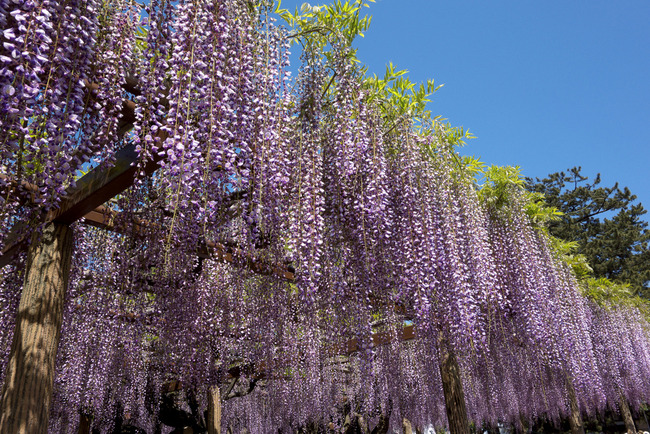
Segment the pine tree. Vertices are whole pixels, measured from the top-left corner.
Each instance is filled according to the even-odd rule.
[[[565,172],[554,173],[543,179],[527,179],[527,186],[530,191],[543,193],[548,205],[558,208],[564,215],[557,221],[549,223],[549,232],[560,239],[578,242],[578,252],[584,255],[593,269],[596,277],[605,277],[613,281],[628,283],[632,291],[638,295],[650,298],[650,232],[647,228],[649,223],[641,218],[647,212],[641,203],[635,203],[637,197],[626,187],[620,190],[618,182],[611,187],[601,187],[600,173],[591,181],[580,173],[582,167],[575,167]]]

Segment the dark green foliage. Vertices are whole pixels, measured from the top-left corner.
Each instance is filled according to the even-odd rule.
[[[616,282],[625,282],[630,284],[630,289],[636,294],[650,298],[650,232],[647,228],[649,223],[641,218],[647,212],[641,203],[635,203],[636,198],[627,187],[620,189],[617,182],[613,187],[602,187],[599,173],[592,182],[580,173],[581,167],[575,167],[565,172],[554,173],[543,179],[527,179],[527,188],[531,191],[543,193],[548,205],[555,207],[564,214],[560,219],[549,223],[549,231],[552,236],[578,243],[578,253],[583,254],[591,266],[596,277],[605,277]]]

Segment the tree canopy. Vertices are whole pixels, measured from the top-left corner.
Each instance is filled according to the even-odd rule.
[[[566,171],[554,173],[542,179],[527,179],[527,188],[532,191],[542,193],[548,206],[557,208],[562,214],[560,218],[549,223],[549,232],[554,236],[567,241],[574,241],[578,244],[577,253],[584,255],[592,269],[595,277],[603,277],[619,283],[628,283],[634,293],[650,298],[650,231],[644,216],[647,212],[641,203],[635,203],[637,197],[625,186],[622,190],[617,183],[610,187],[602,186],[599,173],[592,181],[581,173],[581,167],[575,167]]]

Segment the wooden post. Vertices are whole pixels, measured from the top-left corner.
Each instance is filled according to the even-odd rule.
[[[208,404],[206,421],[208,434],[221,434],[221,404],[220,391],[217,385],[208,388],[207,393],[207,398]]]
[[[403,430],[403,434],[413,434],[412,425],[410,421],[406,418],[403,418],[402,425]]]
[[[585,434],[584,425],[581,415],[579,405],[577,401],[576,393],[572,383],[571,379],[567,374],[566,383],[567,392],[569,400],[570,412],[569,419],[571,431],[572,434]]]
[[[637,434],[637,432],[631,412],[626,400],[621,393],[619,401],[620,411],[626,426],[627,434]]]
[[[78,434],[90,434],[91,425],[92,419],[89,415],[86,414],[82,411],[80,411],[80,421],[79,425]]]
[[[356,414],[358,430],[361,434],[370,434],[368,423],[365,419],[362,414]],[[318,430],[317,429],[313,432],[317,434]]]
[[[521,414],[520,414],[516,428],[518,428],[516,430],[517,432],[526,433],[530,432],[528,420]]]
[[[3,389],[0,407],[0,433],[46,433],[48,425],[48,419],[54,379],[55,363],[61,328],[65,292],[67,288],[73,244],[72,231],[67,225],[53,222],[47,224],[40,235],[34,233],[28,252],[24,284],[17,314],[13,339]]]
[[[389,422],[390,420],[390,415],[391,409],[390,411],[390,407],[387,412],[380,415],[378,423],[372,431],[371,434],[387,434],[390,426]]]
[[[462,383],[460,376],[460,369],[455,354],[450,350],[441,338],[439,346],[440,356],[440,370],[446,407],[446,412],[449,425],[449,430],[451,434],[469,434],[469,427]]]

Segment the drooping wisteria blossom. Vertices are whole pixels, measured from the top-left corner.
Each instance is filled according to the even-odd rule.
[[[590,332],[594,345],[594,351],[597,356],[597,368],[603,383],[603,391],[607,402],[613,409],[618,407],[621,396],[634,408],[638,408],[642,404],[648,402],[648,347],[647,343],[648,329],[648,320],[636,309],[629,306],[618,306],[614,304],[607,306],[601,306],[591,303],[590,308]]]
[[[138,11],[127,1],[102,2],[98,1],[80,1],[64,2],[27,0],[4,3],[2,43],[0,47],[0,152],[2,159],[0,214],[3,221],[0,242],[3,246],[17,216],[36,217],[31,213],[47,211],[57,207],[67,188],[73,186],[78,172],[100,161],[109,164],[115,151],[120,145],[118,126],[122,117],[123,84],[127,73],[132,67],[136,24],[139,20]],[[36,203],[40,208],[23,207],[26,200]],[[34,191],[24,187],[26,181],[38,190]],[[29,231],[30,224],[21,232]]]

